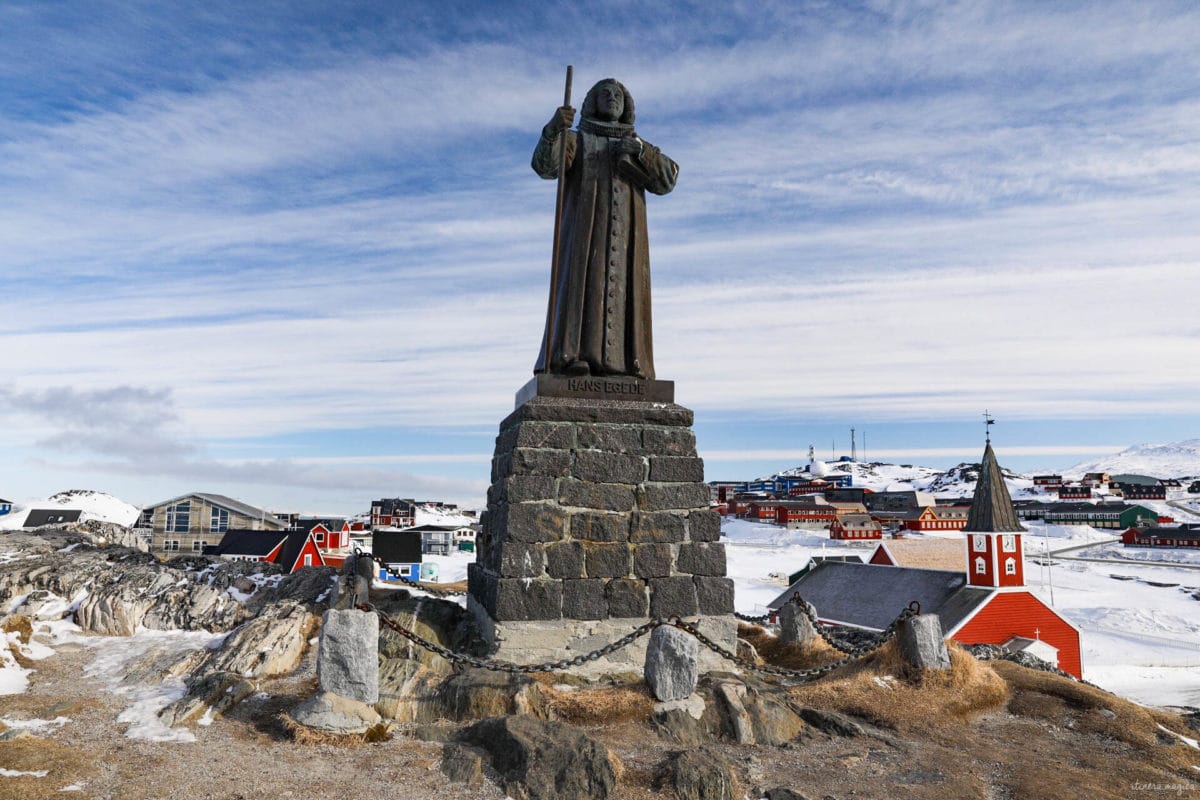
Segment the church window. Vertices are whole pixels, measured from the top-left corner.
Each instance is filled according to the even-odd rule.
[[[984,557],[977,557],[975,560],[975,572],[978,574],[986,574],[986,563]]]
[[[1016,560],[1010,557],[1005,560],[1005,575],[1015,575],[1017,570],[1016,569]]]

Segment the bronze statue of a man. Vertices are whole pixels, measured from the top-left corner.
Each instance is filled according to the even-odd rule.
[[[545,180],[559,177],[560,147],[566,145],[564,188],[557,271],[552,308],[535,372],[571,375],[617,375],[653,379],[649,254],[644,192],[662,195],[674,189],[679,166],[657,148],[636,136],[633,98],[621,83],[608,77],[594,85],[585,98],[578,130],[569,130],[574,118],[574,108],[561,106],[544,128],[532,158],[532,168]]]

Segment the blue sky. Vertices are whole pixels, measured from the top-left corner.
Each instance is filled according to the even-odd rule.
[[[649,201],[657,370],[691,409],[710,479],[752,477],[796,465],[813,443],[820,454],[848,452],[850,426],[868,433],[868,456],[943,467],[978,455],[984,408],[999,419],[994,441],[1007,467],[1063,467],[1128,445],[1200,436],[1197,299],[1200,291],[1200,13],[1193,3],[632,3],[487,6],[471,3],[123,3],[0,4],[0,448],[0,496],[18,500],[72,487],[98,488],[142,504],[194,490],[221,491],[271,507],[354,512],[382,494],[482,501],[495,430],[533,367],[546,296],[554,188],[528,168],[537,132],[561,99],[564,65],[576,66],[575,101],[598,78],[619,77],[637,98],[639,132],[682,165],[677,190]]]

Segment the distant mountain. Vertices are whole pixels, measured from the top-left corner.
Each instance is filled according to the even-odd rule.
[[[1200,438],[1164,444],[1145,444],[1133,446],[1113,455],[1100,458],[1094,461],[1078,464],[1064,471],[1064,476],[1075,477],[1087,472],[1107,472],[1111,474],[1139,474],[1162,478],[1200,478]]]

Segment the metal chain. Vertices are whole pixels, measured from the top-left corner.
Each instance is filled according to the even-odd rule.
[[[814,668],[799,670],[756,663],[729,651],[700,631],[696,625],[677,616],[649,620],[621,638],[588,653],[562,660],[525,665],[493,659],[484,659],[451,650],[428,640],[401,625],[368,602],[355,606],[360,610],[377,614],[383,625],[410,641],[456,664],[463,664],[492,671],[524,674],[561,671],[573,666],[579,666],[606,656],[623,648],[660,626],[671,626],[689,633],[710,650],[744,668],[761,673],[804,680],[815,678],[871,654],[895,636],[899,623],[917,613],[911,607],[902,612],[885,631],[876,643],[836,661]]]
[[[920,606],[917,601],[913,601],[876,637],[863,644],[853,644],[834,636],[831,629],[821,624],[812,606],[796,592],[789,601],[800,606],[816,632],[828,644],[835,649],[850,656],[859,657],[873,652],[895,636],[899,625],[907,619],[920,614]]]
[[[739,620],[750,623],[759,624],[767,622],[770,615],[766,614],[758,616],[753,616],[734,612],[734,617]]]

